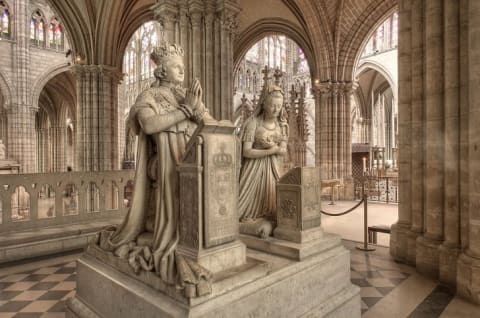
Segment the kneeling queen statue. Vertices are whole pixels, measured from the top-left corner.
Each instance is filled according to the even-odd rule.
[[[99,234],[98,243],[102,249],[113,252],[117,256],[127,260],[135,271],[154,271],[165,283],[196,291],[191,297],[199,296],[209,291],[210,272],[196,263],[177,254],[176,249],[179,239],[179,182],[177,166],[185,152],[186,146],[198,123],[206,117],[210,117],[202,101],[202,89],[198,80],[194,80],[190,88],[185,90],[182,86],[184,78],[183,48],[163,41],[160,46],[154,49],[151,56],[157,67],[154,72],[156,80],[151,86],[139,95],[129,114],[128,124],[138,136],[137,161],[132,202],[126,218],[118,228],[106,229]]]

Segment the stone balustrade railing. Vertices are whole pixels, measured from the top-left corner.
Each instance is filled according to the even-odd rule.
[[[133,188],[134,170],[122,170],[120,171],[88,172],[70,172],[39,174],[20,174],[0,175],[0,233],[35,229],[52,226],[66,225],[107,219],[124,215],[127,211]]]

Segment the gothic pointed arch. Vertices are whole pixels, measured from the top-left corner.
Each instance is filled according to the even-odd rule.
[[[279,18],[266,18],[260,20],[246,28],[238,37],[234,49],[234,71],[239,68],[241,59],[254,44],[266,36],[274,34],[282,34],[288,37],[298,44],[304,51],[309,63],[310,71],[312,75],[317,73],[317,65],[315,61],[315,55],[312,44],[307,34],[291,22],[285,19]]]
[[[393,70],[389,70],[386,66],[374,61],[368,60],[366,61],[360,62],[360,63],[356,71],[356,77],[358,77],[364,72],[369,69],[375,70],[379,73],[385,78],[392,89],[395,98],[397,99],[397,85],[396,74],[393,73]]]
[[[375,0],[370,3],[362,12],[361,14],[357,16],[355,21],[351,27],[352,32],[347,33],[346,39],[345,39],[338,55],[342,57],[339,61],[338,66],[338,77],[345,80],[350,81],[354,80],[355,67],[358,63],[364,48],[371,35],[376,29],[386,18],[394,13],[398,9],[397,0]]]
[[[72,68],[68,62],[63,64],[57,65],[52,67],[39,76],[32,86],[32,104],[34,107],[38,107],[38,102],[41,92],[47,83],[53,78],[59,74],[69,70]]]

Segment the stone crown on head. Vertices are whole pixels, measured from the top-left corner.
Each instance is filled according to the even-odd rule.
[[[164,59],[173,56],[179,56],[183,57],[184,55],[184,51],[182,47],[176,44],[165,41],[162,41],[159,46],[155,47],[150,55],[151,59],[153,60],[156,65],[160,65]]]

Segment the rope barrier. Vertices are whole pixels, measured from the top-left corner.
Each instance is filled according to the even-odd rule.
[[[363,198],[360,202],[353,207],[343,212],[336,214],[331,213],[321,210],[319,211],[323,214],[330,216],[341,216],[347,214],[351,212],[357,208],[363,203],[365,199]]]
[[[374,251],[375,249],[374,247],[370,246],[369,247],[367,235],[368,229],[368,220],[367,222],[368,214],[368,204],[367,206],[368,199],[368,195],[365,191],[365,187],[362,190],[362,200],[356,204],[356,205],[349,209],[343,212],[336,214],[331,213],[321,210],[319,211],[323,214],[330,216],[341,216],[347,214],[351,212],[357,208],[363,203],[364,205],[364,241],[362,245],[359,245],[355,247],[358,249],[364,251]]]

